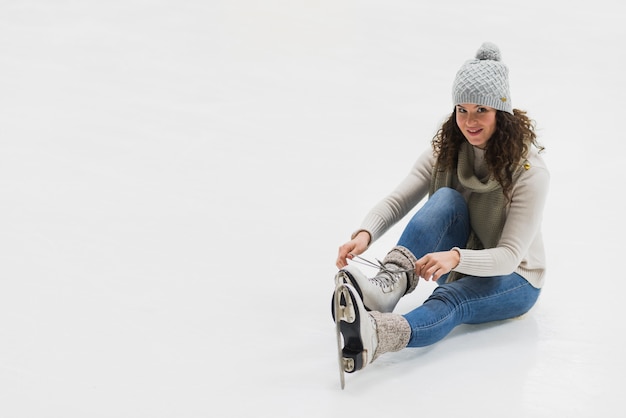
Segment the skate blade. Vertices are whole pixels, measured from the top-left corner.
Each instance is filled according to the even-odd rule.
[[[338,288],[346,283],[351,283],[351,281],[349,277],[345,271],[341,270],[335,275],[334,279],[335,283],[335,289],[337,290]],[[336,312],[334,298],[335,300],[334,294],[331,303],[331,314],[333,321],[336,321],[336,317],[335,312]],[[344,301],[340,301],[340,306],[341,304]]]
[[[343,364],[342,343],[342,339],[340,327],[340,318],[335,315],[336,333],[337,344],[339,365],[340,384],[342,391],[345,387],[345,380]],[[341,297],[341,290],[338,284],[335,291],[333,300],[334,304],[334,312],[337,313],[341,311],[340,301]]]
[[[338,283],[335,290],[334,297],[334,310],[336,318],[335,322],[336,326],[336,333],[338,354],[338,358],[340,378],[341,389],[345,389],[345,372],[352,372],[354,369],[354,360],[343,356],[342,336],[341,332],[340,323],[342,321],[350,323],[353,323],[356,319],[355,309],[347,286],[343,283]]]
[[[335,286],[339,286],[349,281],[349,277],[345,271],[343,270],[339,270],[335,276]]]

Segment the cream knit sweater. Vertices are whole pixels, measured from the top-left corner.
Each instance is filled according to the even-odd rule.
[[[549,172],[543,160],[535,148],[531,147],[527,159],[530,167],[522,172],[513,185],[511,204],[507,206],[505,223],[499,242],[495,247],[480,250],[460,249],[461,259],[454,271],[467,275],[485,277],[509,274],[516,271],[538,289],[544,285],[546,265],[541,229],[542,216],[549,185]],[[358,231],[365,230],[371,235],[371,243],[378,239],[392,226],[406,215],[427,196],[435,162],[435,157],[431,149],[427,149],[417,160],[404,180],[387,196],[382,200],[367,214]],[[476,151],[475,173],[485,173],[485,168],[481,153]],[[469,192],[459,185],[456,189],[467,198]]]

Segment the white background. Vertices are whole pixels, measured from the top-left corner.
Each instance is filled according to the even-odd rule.
[[[1,417],[371,417],[378,416],[616,417],[623,413],[623,302],[624,298],[622,201],[624,66],[626,33],[619,1],[573,1],[557,6],[545,1],[503,2],[490,0],[433,2],[369,0],[67,1],[3,0],[0,6],[0,411]],[[547,283],[536,307],[522,319],[480,326],[461,326],[435,346],[385,355],[361,372],[346,376],[346,390],[339,390],[334,328],[329,312],[336,252],[371,207],[400,181],[452,108],[450,92],[455,72],[485,41],[496,42],[509,69],[513,103],[535,119],[553,179],[544,224],[549,266]],[[400,236],[402,221],[365,254],[380,259]],[[418,305],[434,288],[424,282],[396,308],[401,314]]]

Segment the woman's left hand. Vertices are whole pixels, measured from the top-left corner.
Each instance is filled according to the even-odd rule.
[[[415,262],[415,270],[418,275],[428,281],[428,280],[437,281],[442,276],[448,273],[457,266],[460,260],[460,253],[455,250],[451,250],[447,251],[437,252],[427,254]]]

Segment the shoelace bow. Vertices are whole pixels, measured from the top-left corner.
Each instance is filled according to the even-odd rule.
[[[376,259],[376,263],[366,259],[358,255],[357,255],[352,258],[353,262],[371,267],[380,269],[387,274],[382,275],[378,273],[374,278],[367,278],[376,284],[381,287],[391,287],[396,284],[398,279],[396,276],[400,274],[413,271],[413,269],[405,269],[391,270],[386,267],[380,260]]]

